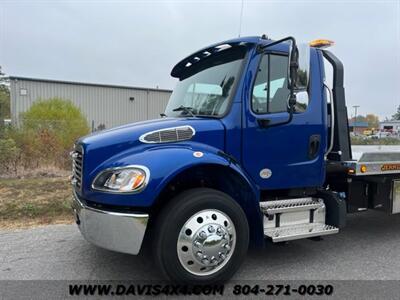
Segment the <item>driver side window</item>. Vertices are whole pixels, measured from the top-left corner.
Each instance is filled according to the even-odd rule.
[[[290,91],[287,86],[288,84],[287,79],[288,57],[281,55],[268,54],[263,56],[254,85],[252,95],[252,109],[255,113],[260,114],[283,112],[287,112],[287,103]]]

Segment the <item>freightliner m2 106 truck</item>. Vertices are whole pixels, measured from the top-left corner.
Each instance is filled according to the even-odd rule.
[[[274,41],[264,36],[233,39],[204,48],[180,61],[170,72],[178,81],[161,119],[131,124],[83,137],[77,141],[71,154],[73,159],[73,210],[81,233],[90,242],[98,246],[123,253],[138,254],[144,244],[153,250],[155,261],[166,276],[174,281],[205,283],[228,280],[239,267],[249,247],[262,247],[267,239],[278,242],[336,234],[346,224],[346,214],[374,209],[393,214],[400,212],[400,152],[370,152],[353,154],[351,149],[343,83],[344,69],[339,59],[325,48],[332,42],[319,39],[308,44],[297,44],[293,36]],[[332,86],[328,87],[325,66],[332,72]]]

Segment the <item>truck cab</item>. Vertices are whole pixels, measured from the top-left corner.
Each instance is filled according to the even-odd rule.
[[[298,45],[292,36],[275,41],[264,36],[233,39],[206,47],[188,56],[176,64],[170,74],[178,80],[162,118],[118,127],[83,137],[77,141],[72,152],[73,166],[73,209],[79,229],[88,241],[102,248],[137,255],[145,242],[152,248],[156,262],[165,275],[174,281],[203,283],[227,280],[234,274],[245,257],[248,247],[263,247],[266,238],[276,242],[334,234],[345,225],[346,213],[372,208],[394,213],[400,212],[400,176],[400,153],[362,154],[353,159],[351,150],[343,83],[343,64],[330,52],[323,49],[332,43],[324,40]],[[333,67],[333,88],[327,86],[324,66],[327,62]]]

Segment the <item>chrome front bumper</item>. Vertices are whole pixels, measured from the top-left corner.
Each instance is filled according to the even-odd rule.
[[[140,250],[146,229],[149,216],[148,214],[124,213],[113,212],[101,210],[86,206],[79,199],[77,194],[73,191],[73,201],[72,206],[76,220],[76,222],[82,234],[87,241],[93,244],[106,249],[118,252],[133,254],[138,254]]]

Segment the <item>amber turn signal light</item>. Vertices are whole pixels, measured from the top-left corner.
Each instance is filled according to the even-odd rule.
[[[367,168],[366,165],[361,165],[360,169],[361,173],[366,173],[367,172]]]

